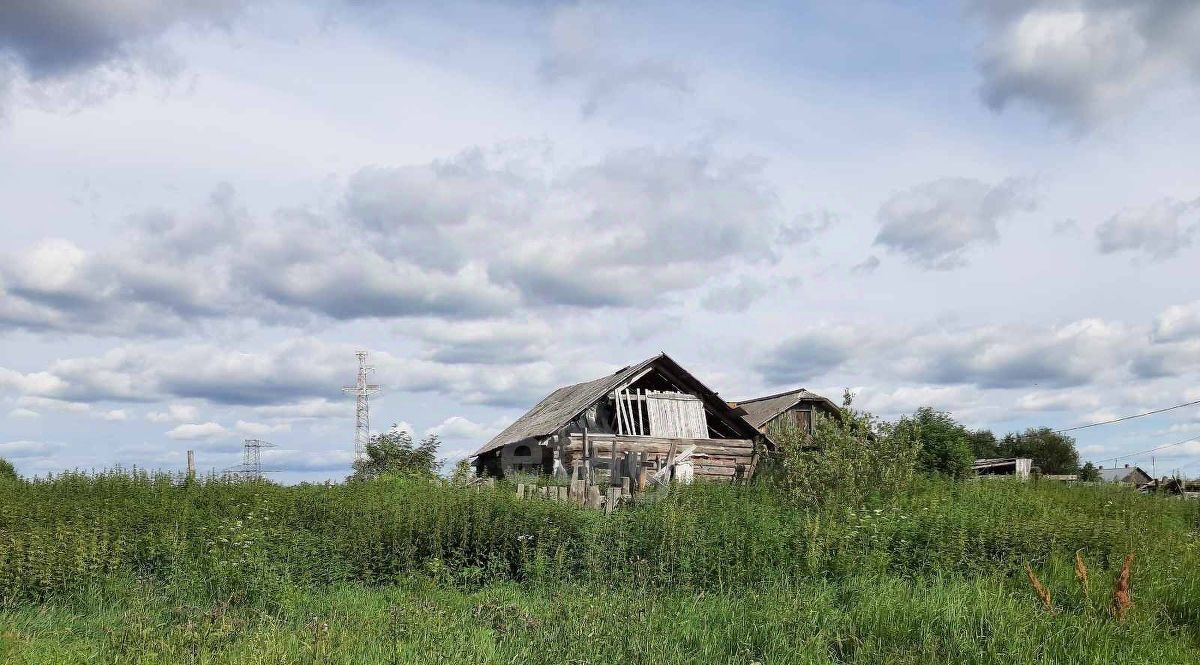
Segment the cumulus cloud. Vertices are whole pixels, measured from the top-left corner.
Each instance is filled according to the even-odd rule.
[[[227,428],[215,422],[181,424],[165,433],[167,437],[176,440],[206,440],[226,438],[232,434]]]
[[[1123,211],[1109,218],[1096,229],[1096,237],[1099,251],[1105,254],[1124,251],[1142,252],[1154,258],[1167,258],[1190,246],[1200,224],[1200,200],[1185,202],[1165,199],[1145,209]]]
[[[285,420],[308,420],[334,418],[347,418],[353,415],[353,405],[345,402],[337,403],[318,398],[289,403],[270,405],[262,405],[254,407],[254,412],[263,418]]]
[[[196,406],[184,404],[173,403],[168,405],[165,411],[148,412],[145,417],[148,421],[157,423],[174,422],[193,422],[199,419],[199,411]]]
[[[238,420],[235,424],[235,430],[240,433],[252,436],[263,436],[267,434],[290,431],[291,426],[287,423],[276,423],[274,424],[262,423],[252,421]]]
[[[82,2],[70,0],[40,0],[36,2],[8,2],[0,6],[0,65],[6,64],[29,88],[30,95],[42,103],[80,105],[130,87],[144,76],[168,77],[180,70],[179,58],[163,43],[161,36],[177,26],[204,28],[228,26],[250,0],[186,0],[98,2]]]
[[[702,298],[699,304],[706,309],[717,312],[742,312],[747,310],[754,302],[767,293],[767,288],[761,281],[746,277],[742,277],[732,283],[712,287]]]
[[[1156,89],[1200,76],[1200,4],[1159,0],[1050,0],[975,0],[973,4],[987,29],[978,64],[983,77],[982,97],[988,106],[998,111],[1014,103],[1023,103],[1080,129],[1104,120],[1142,100]]]
[[[757,368],[765,381],[772,385],[802,386],[828,374],[850,359],[854,352],[856,333],[849,329],[828,329],[801,333],[784,340],[770,349],[757,363]]]
[[[1165,309],[1160,315],[1155,318],[1152,329],[1152,338],[1158,342],[1165,342],[1180,341],[1190,339],[1200,339],[1200,299],[1187,304],[1171,306]]]
[[[19,440],[0,443],[0,458],[22,459],[47,457],[54,454],[62,448],[61,444],[50,443],[38,441]]]
[[[208,323],[245,319],[296,325],[318,320],[433,317],[462,320],[493,318],[523,307],[650,307],[679,291],[701,287],[721,267],[778,262],[777,248],[800,241],[763,176],[761,161],[722,159],[706,149],[623,151],[592,164],[559,170],[519,149],[486,152],[470,150],[451,159],[415,166],[364,169],[351,178],[341,204],[330,210],[281,209],[265,219],[248,213],[229,186],[219,186],[200,210],[186,214],[157,210],[134,217],[129,230],[130,241],[113,250],[90,251],[63,240],[48,240],[0,265],[0,325],[26,329],[121,335],[174,335]]]
[[[1036,391],[1021,395],[1014,403],[1014,409],[1025,411],[1071,411],[1092,410],[1100,407],[1100,403],[1098,396],[1090,393],[1058,391],[1054,392]]]
[[[1003,388],[1041,386],[1068,387],[1094,382],[1121,369],[1113,359],[1129,355],[1128,349],[1135,348],[1136,335],[1128,326],[1096,319],[1087,319],[1044,330],[1029,329],[1023,326],[995,327],[923,335],[912,340],[905,348],[909,355],[897,365],[908,375],[933,384],[974,384],[983,388]]]
[[[15,381],[10,384],[27,389],[21,400],[52,400],[90,410],[89,404],[100,402],[153,402],[171,400],[203,400],[214,405],[252,407],[260,417],[282,421],[309,418],[345,417],[352,414],[352,407],[345,402],[341,387],[353,380],[355,345],[328,343],[309,338],[295,338],[250,353],[207,344],[188,345],[167,352],[141,346],[123,346],[98,356],[64,359],[52,362],[45,373],[54,381]],[[521,405],[543,395],[551,387],[576,379],[575,371],[602,374],[611,368],[589,361],[571,362],[569,353],[563,363],[554,364],[541,360],[508,364],[444,363],[418,358],[402,358],[383,351],[372,353],[372,363],[377,369],[376,378],[388,392],[425,392],[441,394],[466,403],[504,406]],[[162,423],[194,412],[169,410],[151,419]]]
[[[1008,179],[996,185],[966,178],[944,178],[922,184],[894,195],[883,204],[876,215],[881,228],[874,242],[888,250],[902,255],[912,262],[927,269],[945,270],[963,266],[966,262],[965,254],[972,245],[999,240],[999,223],[1033,206],[1033,198],[1028,180]]]

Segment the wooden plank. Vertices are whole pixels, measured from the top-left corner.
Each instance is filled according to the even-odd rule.
[[[643,420],[642,421],[644,395],[639,395],[639,399],[636,401],[637,419],[639,429],[641,429]],[[639,434],[648,434],[651,432],[645,431],[640,431]]]
[[[696,446],[690,446],[685,449],[676,457],[660,470],[651,478],[651,482],[659,483],[664,482],[670,478],[670,472],[677,464],[690,458],[695,452]]]
[[[615,445],[607,444],[594,446],[599,458],[602,462],[613,447],[623,450],[645,453],[649,455],[669,455],[671,447],[667,445],[657,444],[645,444],[636,441],[630,442],[623,441]],[[748,448],[731,448],[720,446],[713,446],[691,443],[687,440],[682,440],[677,444],[676,449],[695,444],[698,453],[711,455],[715,457],[725,457],[741,459],[748,463],[752,458],[753,450]]]
[[[589,433],[589,446],[606,450],[615,442],[619,445],[630,449],[655,453],[668,453],[673,442],[678,446],[695,445],[702,448],[735,451],[748,456],[752,455],[754,450],[754,441],[743,439],[680,438],[618,435]],[[582,438],[580,434],[570,434],[567,451],[578,451],[582,449]]]

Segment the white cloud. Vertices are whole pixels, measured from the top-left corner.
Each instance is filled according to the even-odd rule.
[[[427,429],[426,434],[434,434],[449,442],[482,442],[488,440],[511,422],[508,418],[501,418],[494,422],[487,424],[481,424],[460,416],[451,416],[439,424]]]
[[[21,459],[50,457],[62,448],[62,444],[23,440],[0,443],[0,458]]]
[[[168,405],[166,411],[157,411],[147,413],[145,417],[148,421],[157,423],[172,422],[189,422],[199,420],[199,412],[198,408],[192,405],[173,403]]]
[[[1200,299],[1186,304],[1167,307],[1155,320],[1151,331],[1154,341],[1163,342],[1182,341],[1188,339],[1200,339]]]
[[[980,181],[966,178],[944,178],[922,184],[894,195],[881,206],[876,216],[881,226],[874,243],[902,255],[924,268],[943,270],[960,267],[966,264],[966,250],[980,243],[996,242],[999,238],[998,223],[1034,206],[1027,181],[1010,179],[994,186]]]
[[[1082,0],[973,0],[989,31],[981,50],[980,67],[983,77],[983,98],[990,107],[999,111],[1012,103],[1025,103],[1077,128],[1087,128],[1133,106],[1161,88],[1170,87],[1200,75],[1200,6],[1190,2]]]
[[[1109,218],[1096,229],[1096,237],[1099,251],[1106,254],[1123,251],[1141,251],[1154,258],[1167,258],[1175,255],[1192,244],[1192,240],[1200,226],[1200,200],[1185,202],[1166,199],[1144,209],[1123,211]]]
[[[232,434],[226,427],[214,422],[206,422],[197,424],[181,424],[165,433],[167,437],[176,440],[206,440],[226,438]]]
[[[267,424],[250,421],[238,420],[235,425],[235,429],[240,433],[255,436],[263,436],[267,434],[279,432],[285,432],[291,429],[290,424],[286,423]]]

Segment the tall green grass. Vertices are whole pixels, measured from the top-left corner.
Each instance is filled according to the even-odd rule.
[[[97,615],[141,631],[159,653],[131,662],[175,662],[207,627],[204,650],[233,662],[280,662],[238,658],[240,653],[306,654],[308,607],[317,602],[340,608],[329,629],[342,636],[337,658],[312,662],[357,662],[351,656],[372,648],[375,632],[395,629],[383,616],[404,616],[407,634],[396,649],[465,654],[466,662],[550,661],[529,650],[558,636],[563,659],[579,644],[567,631],[591,631],[578,658],[593,661],[609,647],[629,657],[687,663],[686,653],[704,653],[704,659],[770,662],[907,662],[981,662],[1138,662],[1139,648],[1174,663],[1200,643],[1200,502],[1145,496],[1110,486],[918,479],[905,492],[859,505],[801,509],[770,486],[699,485],[677,488],[663,500],[608,515],[546,500],[518,500],[509,487],[467,489],[440,481],[394,478],[365,483],[287,486],[208,479],[193,481],[139,472],[65,475],[32,482],[0,482],[0,639],[31,653],[54,646],[36,637],[46,612],[68,612],[93,646],[100,641],[123,653],[138,653],[133,633],[95,633]],[[413,604],[441,612],[469,606],[471,617],[450,621],[456,636],[443,648],[422,642]],[[1126,622],[1118,622],[1106,613],[1113,577],[1125,554],[1137,553],[1133,577],[1135,607]],[[1027,584],[1022,567],[1028,561],[1051,590],[1055,609],[1047,614]],[[241,623],[218,641],[201,615],[223,607]],[[495,601],[533,623],[488,627]],[[671,646],[620,636],[631,620],[638,631],[667,631]],[[1092,569],[1092,592],[1085,596],[1072,571],[1076,551]],[[1086,645],[1086,660],[1044,659],[1069,653],[1075,643]]]

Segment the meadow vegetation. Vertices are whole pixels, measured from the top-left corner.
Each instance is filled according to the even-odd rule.
[[[116,470],[100,474],[71,473],[32,481],[0,479],[0,663],[328,663],[411,662],[1078,663],[1200,663],[1200,502],[1142,495],[1110,485],[959,479],[917,471],[920,442],[903,430],[851,411],[851,419],[818,426],[819,449],[796,443],[759,482],[747,485],[697,484],[608,515],[562,503],[517,499],[509,485],[472,488],[429,474],[382,474],[370,481],[294,486]],[[1128,573],[1129,608],[1113,609],[1114,586],[1130,553],[1136,554]]]

